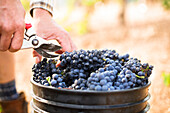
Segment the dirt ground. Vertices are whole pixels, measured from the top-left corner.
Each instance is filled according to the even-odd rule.
[[[158,20],[135,24],[128,23],[126,27],[118,26],[110,27],[103,30],[97,30],[82,36],[76,36],[71,34],[71,37],[73,37],[73,40],[79,49],[104,49],[106,48],[111,49],[115,49],[118,53],[122,54],[129,53],[130,56],[140,58],[143,63],[146,62],[153,65],[154,69],[152,74],[150,78],[151,82],[151,87],[150,85],[149,91],[151,95],[151,99],[149,101],[151,107],[148,113],[170,113],[170,87],[165,86],[163,82],[163,78],[160,74],[164,71],[170,72],[170,59],[169,61],[170,55],[170,17],[166,15]],[[34,63],[34,59],[33,59],[31,54],[32,50],[19,51],[19,52],[15,54],[16,64],[16,80],[18,91],[24,91],[26,94],[29,103],[32,98],[30,94],[31,90],[31,86],[30,79],[32,75],[31,69]],[[29,106],[29,111],[32,108]]]

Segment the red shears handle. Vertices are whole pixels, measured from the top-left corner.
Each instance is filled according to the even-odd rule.
[[[27,30],[32,27],[31,23],[25,23],[25,29],[27,29]]]

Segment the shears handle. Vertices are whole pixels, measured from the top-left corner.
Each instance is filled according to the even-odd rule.
[[[32,27],[31,23],[25,23],[25,29],[27,30]]]

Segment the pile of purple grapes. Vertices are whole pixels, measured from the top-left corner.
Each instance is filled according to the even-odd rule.
[[[40,63],[34,65],[32,69],[33,73],[33,80],[38,83],[49,87],[62,88],[72,89],[77,90],[91,90],[100,91],[119,90],[128,89],[136,87],[141,87],[147,85],[148,81],[153,69],[153,66],[148,64],[149,63],[143,63],[142,65],[141,61],[136,58],[130,58],[128,54],[123,55],[119,55],[115,50],[111,50],[105,49],[107,50],[81,50],[70,52],[66,52],[60,55],[59,59],[48,59],[44,58]]]

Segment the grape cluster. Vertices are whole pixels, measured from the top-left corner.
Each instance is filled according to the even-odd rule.
[[[40,63],[34,65],[32,69],[33,73],[33,80],[36,82],[46,86],[50,86],[58,88],[66,88],[78,90],[93,90],[100,91],[117,90],[128,89],[136,87],[144,86],[148,83],[148,79],[150,76],[152,72],[153,66],[146,63],[142,64],[141,61],[136,58],[129,58],[129,54],[122,55],[122,56],[118,54],[115,50],[110,50],[106,49],[104,50],[82,50],[70,52],[66,52],[62,54],[61,55],[59,59],[51,59],[47,60],[45,57]],[[59,66],[55,66],[58,65],[59,63]]]
[[[135,74],[137,78],[136,82],[136,86],[143,86],[147,84],[148,82],[148,76],[149,78],[151,74],[153,69],[153,66],[148,64],[148,63],[141,64],[141,61],[136,58],[131,58],[130,60],[125,63],[124,67],[125,67],[130,70]]]
[[[106,62],[110,64],[105,65],[105,67],[103,68],[99,68],[96,72],[92,72],[90,75],[90,76],[87,81],[87,85],[89,90],[104,91],[110,90],[114,90],[114,87],[113,86],[116,79],[117,74],[118,74],[121,69],[121,64],[117,62],[117,63],[113,60],[111,60],[107,58],[106,61]]]
[[[47,80],[45,78],[51,75],[52,74],[51,70],[52,72],[52,67],[56,67],[54,66],[56,65],[51,62],[56,62],[51,60],[48,61],[50,63],[47,63],[47,60],[45,57],[40,63],[34,65],[32,69],[33,73],[34,73],[33,76],[33,80],[37,82],[37,83],[41,83],[40,84],[48,86],[49,84]]]

